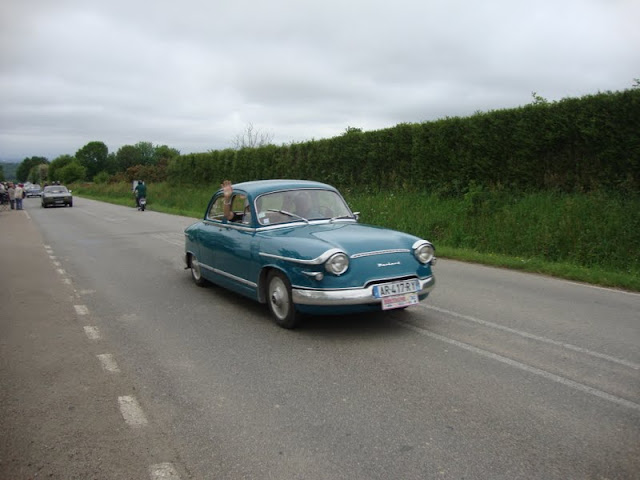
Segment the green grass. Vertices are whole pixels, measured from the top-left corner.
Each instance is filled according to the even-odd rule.
[[[404,192],[372,193],[343,192],[352,209],[360,212],[360,222],[401,230],[432,241],[436,246],[438,257],[447,258],[542,274],[609,287],[640,291],[640,197],[609,196],[602,194],[561,194],[549,193],[515,194],[507,192],[473,189],[462,198],[441,198],[436,195]],[[211,195],[219,186],[189,187],[166,184],[150,184],[148,190],[148,209],[198,218],[202,217]],[[122,205],[134,206],[134,199],[129,184],[85,184],[73,186],[74,194]]]

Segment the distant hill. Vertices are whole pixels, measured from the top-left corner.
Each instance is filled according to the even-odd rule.
[[[9,181],[17,181],[16,174],[17,170],[20,164],[21,163],[10,163],[0,162],[0,165],[2,168],[4,176],[4,180]]]

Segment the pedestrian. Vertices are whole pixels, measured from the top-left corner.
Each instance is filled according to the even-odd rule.
[[[10,206],[11,210],[15,210],[15,187],[14,185],[11,181],[9,184],[8,190]]]
[[[15,202],[15,206],[16,210],[22,210],[23,208],[24,189],[22,183],[20,183],[17,188],[15,188],[14,194]]]

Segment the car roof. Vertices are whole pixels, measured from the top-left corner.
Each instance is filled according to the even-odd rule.
[[[265,193],[283,190],[305,188],[316,188],[327,189],[337,191],[333,186],[320,182],[305,180],[281,179],[273,179],[269,180],[262,180],[243,182],[233,185],[234,189],[242,190],[253,196],[257,196]]]

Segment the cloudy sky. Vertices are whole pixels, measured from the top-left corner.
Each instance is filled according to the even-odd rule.
[[[419,122],[529,104],[534,92],[550,101],[605,91],[628,90],[640,76],[640,0],[233,0],[3,0],[0,4],[0,161],[17,161],[35,155],[53,159],[61,154],[72,154],[92,140],[106,142],[110,152],[141,141],[170,146],[186,153],[229,148],[250,124],[278,144],[333,137],[352,127],[372,130],[390,127],[402,122]]]

